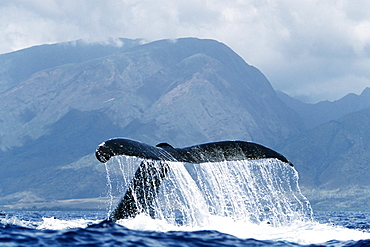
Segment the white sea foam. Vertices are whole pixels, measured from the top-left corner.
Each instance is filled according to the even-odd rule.
[[[75,228],[84,228],[91,224],[97,223],[101,222],[99,220],[95,220],[79,219],[67,220],[59,219],[52,217],[43,217],[41,222],[40,223],[36,228],[37,229],[43,230],[47,229],[52,230],[61,230]]]
[[[302,244],[317,244],[326,242],[332,240],[337,240],[344,241],[351,240],[370,239],[370,233],[368,233],[357,230],[310,221],[304,221],[296,220],[287,225],[275,227],[270,224],[262,223],[257,224],[246,220],[234,220],[229,217],[210,216],[208,225],[198,226],[190,226],[184,225],[182,226],[171,224],[164,220],[153,219],[146,215],[141,214],[135,218],[119,220],[117,223],[134,230],[155,231],[167,232],[168,231],[187,231],[214,230],[244,239],[252,238],[260,240],[287,241]]]

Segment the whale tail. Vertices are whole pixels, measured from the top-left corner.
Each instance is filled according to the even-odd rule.
[[[293,166],[284,156],[264,146],[255,143],[240,141],[228,141],[208,143],[184,148],[175,148],[167,143],[161,143],[154,147],[143,143],[132,140],[120,138],[114,138],[106,141],[99,145],[96,151],[96,158],[101,162],[107,162],[112,156],[119,155],[134,156],[144,159],[137,170],[125,194],[116,208],[109,217],[109,220],[116,221],[120,219],[135,217],[138,214],[144,212],[153,217],[155,213],[153,205],[162,181],[166,176],[170,168],[167,161],[174,161],[198,164],[202,163],[243,160],[252,159],[261,159],[274,158]]]

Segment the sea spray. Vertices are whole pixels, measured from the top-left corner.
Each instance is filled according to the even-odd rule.
[[[230,217],[235,220],[248,219],[254,223],[259,223],[264,222],[276,226],[285,225],[295,220],[304,220],[311,219],[312,211],[309,202],[301,193],[298,186],[298,174],[294,168],[282,162],[275,159],[265,159],[261,160],[228,161],[217,163],[206,163],[196,166],[197,170],[199,187],[204,193],[210,206],[210,212],[215,215]]]
[[[199,226],[207,225],[211,220],[211,216],[227,217],[233,220],[246,220],[252,223],[265,223],[275,226],[282,226],[297,220],[311,220],[312,211],[308,201],[301,193],[298,186],[298,173],[294,168],[276,159],[262,159],[258,160],[230,161],[196,164],[191,164],[179,162],[168,162],[170,170],[163,182],[153,206],[155,210],[155,218],[167,221],[167,223],[176,225]],[[112,168],[110,174],[115,174],[114,185],[109,187],[111,195],[116,194],[122,195],[127,188],[137,167],[144,160],[132,157],[120,156],[111,161],[109,165],[118,164],[118,168]],[[156,166],[161,164],[155,164],[160,161],[153,161]],[[122,178],[119,182],[119,173]],[[115,192],[111,191],[115,187]]]
[[[118,201],[126,191],[134,175],[134,174],[142,160],[135,157],[127,156],[117,156],[109,162],[105,164],[107,183],[107,195],[109,199],[107,206],[107,210],[108,218],[114,209],[114,207],[118,202]]]
[[[113,189],[112,186],[112,182],[111,178],[110,171],[109,167],[107,163],[105,163],[106,174],[107,182],[107,188],[108,186],[107,195],[109,199],[110,199],[107,204],[108,210],[108,215],[107,215],[108,217],[110,213],[113,209],[113,202],[114,198],[112,193]]]
[[[203,193],[193,178],[185,167],[184,163],[180,162],[170,162],[171,171],[163,182],[161,190],[157,198],[157,217],[165,220],[172,224],[184,225],[193,227],[198,226],[204,226],[209,224],[209,212],[207,203]]]

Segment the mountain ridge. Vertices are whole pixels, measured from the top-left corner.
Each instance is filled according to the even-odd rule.
[[[119,51],[125,50],[136,45],[140,45],[141,40],[121,39],[117,40],[121,45],[117,45],[110,43],[87,43],[81,40],[69,42],[43,45],[35,46],[16,51],[3,54],[0,54],[0,67],[2,68],[0,71],[0,93],[8,90],[33,74],[40,71],[65,64],[74,63],[79,63],[113,54]],[[23,67],[22,71],[18,70]]]
[[[342,98],[332,102],[328,101],[322,101],[314,104],[304,103],[298,100],[293,98],[282,92],[278,91],[277,93],[280,99],[289,107],[299,114],[305,124],[306,129],[310,129],[315,127],[323,123],[340,118],[350,113],[362,110],[370,106],[370,87],[366,87],[359,96],[353,93],[348,94]]]

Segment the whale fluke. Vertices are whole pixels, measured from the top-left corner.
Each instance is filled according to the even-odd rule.
[[[243,141],[222,141],[203,144],[182,148],[173,148],[169,143],[160,143],[155,147],[133,140],[121,138],[115,138],[106,141],[99,145],[96,151],[96,156],[99,161],[105,163],[112,157],[116,155],[136,156],[140,158],[152,160],[174,161],[201,164],[199,163],[230,161],[238,160],[257,159],[276,158],[292,166],[293,166],[284,156],[273,150],[259,144]]]
[[[134,156],[144,159],[137,170],[125,194],[115,210],[109,215],[109,220],[116,221],[120,219],[135,217],[138,214],[143,212],[153,217],[155,213],[153,206],[154,199],[156,198],[160,185],[170,168],[166,161],[184,162],[197,164],[211,162],[234,161],[238,160],[259,159],[275,158],[292,166],[294,166],[284,156],[264,146],[255,143],[242,141],[225,141],[208,143],[182,148],[175,148],[167,143],[161,143],[154,147],[137,141],[121,138],[114,138],[106,141],[99,145],[96,151],[96,158],[101,162],[106,163],[112,156],[119,155]]]

